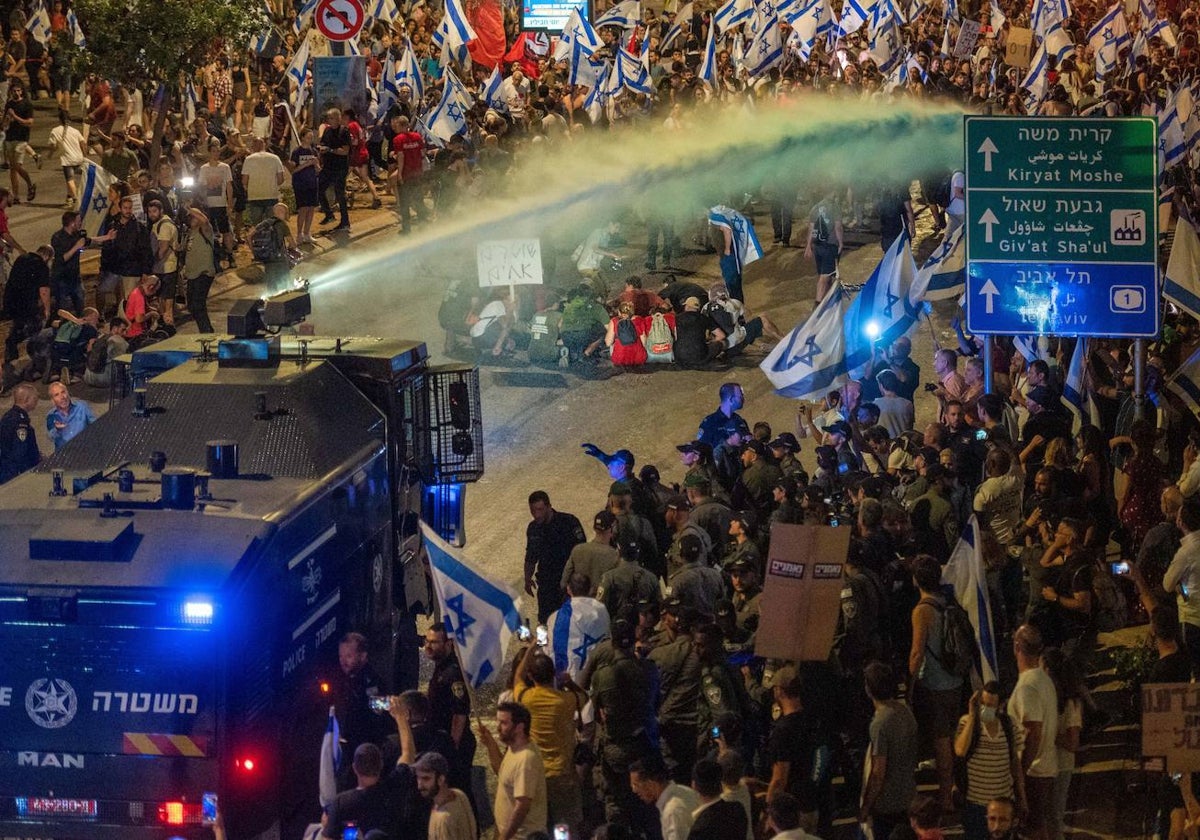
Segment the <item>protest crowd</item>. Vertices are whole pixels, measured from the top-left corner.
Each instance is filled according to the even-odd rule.
[[[1162,192],[1174,223],[1162,335],[1151,343],[968,334],[956,319],[957,345],[914,360],[910,337],[929,301],[953,301],[962,291],[963,176],[959,171],[898,172],[895,184],[811,193],[784,178],[750,200],[718,195],[685,223],[644,212],[647,273],[676,263],[685,234],[718,255],[722,282],[708,287],[673,276],[653,290],[637,275],[612,288],[610,267],[629,247],[620,220],[602,220],[571,255],[578,278],[560,301],[452,287],[441,310],[448,350],[468,343],[483,361],[526,352],[531,363],[576,370],[672,363],[684,369],[720,368],[762,338],[778,343],[761,365],[781,395],[800,400],[793,430],[747,421],[742,387],[727,381],[675,465],[640,465],[630,448],[607,453],[594,446],[596,511],[581,521],[539,490],[530,494],[524,583],[538,626],[515,634],[494,729],[483,723],[458,658],[468,656],[450,615],[425,633],[431,683],[370,707],[383,690],[357,633],[342,638],[339,718],[347,762],[321,817],[323,837],[472,839],[490,825],[501,840],[547,837],[670,840],[867,837],[935,839],[959,824],[967,840],[1063,837],[1078,754],[1103,717],[1087,686],[1099,635],[1148,620],[1157,655],[1145,682],[1188,682],[1200,669],[1200,505],[1200,362],[1195,357],[1200,244],[1194,232],[1197,38],[1196,4],[1141,0],[1137,12],[1063,0],[985,4],[739,0],[660,11],[625,1],[589,20],[575,12],[558,39],[517,32],[514,10],[448,0],[444,9],[379,1],[352,53],[366,56],[370,105],[359,115],[311,101],[311,5],[282,10],[250,49],[220,56],[178,90],[160,137],[152,134],[163,95],[90,77],[82,83],[86,132],[73,127],[68,108],[79,86],[53,57],[87,30],[62,4],[12,13],[6,57],[6,154],[13,190],[0,190],[0,235],[14,256],[4,293],[6,382],[15,403],[0,422],[0,481],[37,464],[33,381],[56,379],[46,432],[59,447],[88,424],[91,412],[66,389],[75,379],[106,385],[112,356],[168,334],[184,312],[208,333],[207,290],[241,245],[266,266],[269,291],[283,287],[294,252],[311,244],[316,207],[333,234],[350,230],[352,197],[393,205],[401,232],[445,218],[501,181],[516,158],[589,132],[702,131],[706,108],[781,108],[805,96],[878,103],[932,99],[981,113],[1158,117]],[[850,539],[828,660],[801,663],[756,655],[770,543],[794,525],[835,526]],[[764,254],[752,216],[769,204],[774,246],[803,248],[818,278],[813,315],[789,334],[746,310],[741,270]],[[26,252],[8,230],[13,205],[36,198],[23,169],[42,133],[27,100],[50,89],[63,110],[47,150],[65,172],[63,230]],[[878,218],[883,260],[855,296],[837,274],[845,232]],[[1163,837],[1183,838],[1200,807],[1189,775],[1156,786]],[[100,247],[95,300],[85,300],[79,253]],[[920,268],[913,197],[934,221]],[[936,419],[917,429],[916,399],[936,401]],[[906,277],[895,316],[877,303]],[[474,761],[480,747],[497,784],[483,784]],[[1146,357],[1135,395],[1135,356]],[[918,772],[934,782],[918,796]]]

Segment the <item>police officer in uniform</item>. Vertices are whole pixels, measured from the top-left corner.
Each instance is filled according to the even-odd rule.
[[[711,561],[720,561],[725,555],[732,515],[732,511],[729,506],[713,497],[712,492],[713,484],[703,475],[696,473],[689,473],[684,479],[684,487],[692,509],[689,515],[689,522],[705,530],[709,535],[712,545]]]
[[[795,455],[802,449],[795,435],[789,432],[783,432],[768,444],[770,450],[777,463],[777,465],[785,477],[793,477],[798,485],[807,485],[809,476]]]
[[[368,661],[367,638],[360,633],[348,631],[339,642],[338,651],[340,678],[335,684],[335,704],[340,723],[340,732],[347,753],[352,754],[363,743],[381,744],[394,732],[394,725],[385,713],[377,713],[370,708],[370,698],[386,695],[381,679]],[[348,763],[339,774],[339,790],[354,785],[355,778]]]
[[[737,432],[744,438],[751,437],[750,428],[746,422],[737,412],[744,404],[744,395],[742,387],[736,383],[727,382],[721,385],[719,391],[720,406],[700,422],[697,440],[707,444],[714,449],[727,440],[731,433]]]
[[[39,400],[36,388],[27,382],[15,387],[13,394],[13,405],[0,419],[0,483],[6,482],[37,465],[41,459],[34,427],[31,422],[29,413],[37,408]]]
[[[695,649],[691,633],[692,615],[677,597],[669,597],[663,604],[663,632],[666,639],[650,652],[649,659],[659,667],[660,679],[659,706],[659,729],[664,758],[675,781],[683,785],[690,781],[692,767],[695,763],[698,735],[701,663]]]
[[[735,515],[731,518],[728,534],[731,539],[730,548],[725,558],[724,565],[726,569],[738,562],[744,562],[759,570],[763,568],[762,553],[757,542],[757,526],[753,513],[746,511]]]
[[[563,593],[561,587],[562,576],[573,548],[586,541],[582,525],[574,515],[556,511],[551,505],[549,497],[545,491],[537,490],[530,494],[528,501],[532,519],[527,527],[525,560],[524,564],[525,592],[531,595],[535,593],[535,580],[538,606],[538,621],[541,625],[562,606]]]
[[[682,464],[686,467],[685,480],[694,474],[709,481],[711,486],[714,490],[714,496],[724,503],[729,504],[728,494],[720,487],[720,476],[713,460],[713,448],[702,441],[692,441],[676,446],[681,455]]]
[[[761,520],[765,522],[773,507],[773,490],[776,484],[783,476],[779,467],[772,463],[767,447],[760,441],[752,439],[743,445],[741,456],[743,469],[732,493],[732,503],[735,508],[742,510],[754,510]]]
[[[658,603],[661,599],[658,577],[640,565],[640,544],[634,539],[620,538],[618,543],[619,561],[618,565],[604,574],[597,589],[596,598],[603,603],[610,616],[621,616],[631,609],[635,609],[640,601],[645,600]]]
[[[786,475],[776,483],[773,493],[776,507],[770,518],[771,526],[777,523],[784,524],[804,524],[804,512],[797,500],[798,488],[796,480],[792,477]]]
[[[862,561],[853,546],[844,565],[844,585],[841,591],[840,611],[833,647],[833,654],[841,671],[843,696],[848,712],[847,732],[864,734],[873,711],[863,689],[863,669],[868,662],[882,658],[881,617],[886,595],[882,583],[875,574],[861,565]]]
[[[761,597],[760,573],[758,568],[744,559],[740,559],[728,567],[734,592],[732,600],[738,628],[753,635],[757,630],[759,622]]]
[[[469,725],[471,706],[470,697],[460,665],[444,626],[436,623],[426,631],[424,650],[434,666],[428,689],[431,726],[448,734],[456,753],[447,757],[451,764],[450,784],[467,794],[475,808],[470,777],[470,770],[476,750],[476,738]]]

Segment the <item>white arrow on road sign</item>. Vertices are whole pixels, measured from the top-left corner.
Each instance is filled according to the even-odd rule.
[[[989,136],[985,138],[977,151],[984,155],[984,172],[989,172],[993,171],[992,156],[1000,151]]]
[[[993,226],[999,224],[999,220],[995,214],[989,208],[984,211],[983,215],[979,218],[978,223],[985,226],[985,242],[989,244],[993,242]]]
[[[979,294],[985,297],[985,312],[988,314],[994,314],[994,297],[1000,294],[999,290],[992,280],[988,279],[979,290]]]

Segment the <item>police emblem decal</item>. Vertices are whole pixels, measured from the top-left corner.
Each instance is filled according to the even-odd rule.
[[[66,680],[54,678],[43,678],[34,681],[27,691],[25,699],[26,711],[33,722],[42,728],[53,729],[62,728],[71,722],[78,709],[77,693]]]

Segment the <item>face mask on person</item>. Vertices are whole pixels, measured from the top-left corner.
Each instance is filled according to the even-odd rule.
[[[980,721],[985,724],[990,724],[995,722],[997,718],[997,709],[990,706],[981,706],[980,711]]]

